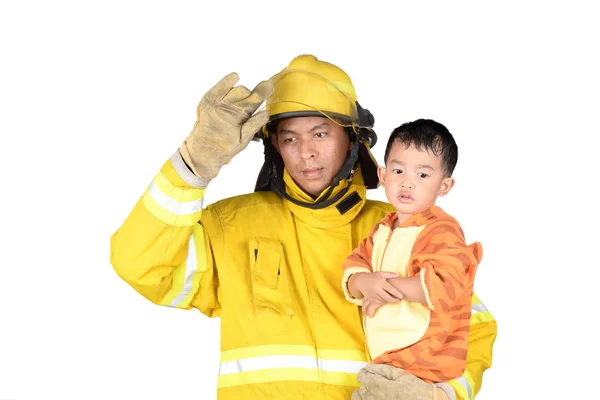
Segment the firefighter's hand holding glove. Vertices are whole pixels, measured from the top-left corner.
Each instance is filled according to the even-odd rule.
[[[180,148],[180,153],[187,164],[201,180],[201,186],[205,188],[218,173],[222,166],[230,162],[232,158],[245,148],[254,136],[268,121],[269,117],[266,110],[255,112],[273,91],[273,84],[269,81],[262,81],[251,91],[243,86],[234,86],[239,79],[237,73],[230,73],[221,80],[203,96],[197,108],[197,120],[192,131]]]

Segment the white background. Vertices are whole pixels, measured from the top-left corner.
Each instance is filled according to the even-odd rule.
[[[0,6],[0,163],[1,174],[0,399],[214,399],[219,358],[219,319],[211,320],[194,310],[188,312],[153,306],[117,277],[109,262],[109,237],[121,224],[151,179],[190,131],[195,119],[195,108],[202,95],[225,74],[235,70],[249,88],[284,68],[294,56],[308,52],[342,67],[353,79],[361,104],[374,113],[380,141],[373,151],[380,162],[388,135],[398,124],[424,116],[444,123],[455,136],[460,150],[455,189],[438,203],[460,220],[469,241],[482,241],[485,256],[478,273],[476,291],[499,322],[493,368],[486,372],[479,399],[595,398],[596,390],[597,331],[591,328],[598,312],[594,278],[599,220],[597,215],[599,76],[599,16],[587,2],[418,2],[384,6],[374,1],[303,1],[299,2],[135,1],[3,1]],[[262,144],[253,143],[212,182],[205,205],[220,198],[251,191],[262,160]],[[383,189],[369,192],[372,199],[384,199]]]

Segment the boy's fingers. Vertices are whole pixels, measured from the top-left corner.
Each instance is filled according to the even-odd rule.
[[[363,304],[362,309],[364,314],[369,317],[372,317],[372,302],[367,299],[365,299],[364,301],[363,299]]]
[[[399,301],[398,298],[395,297],[389,294],[384,290],[382,290],[379,294],[378,292],[378,296],[377,300],[379,300],[382,304],[387,303],[394,303]]]
[[[402,299],[403,296],[401,292],[397,290],[394,286],[389,283],[386,282],[383,286],[382,284],[382,289],[384,290],[392,296],[398,299]]]

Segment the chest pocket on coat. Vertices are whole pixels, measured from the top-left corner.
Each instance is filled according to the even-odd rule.
[[[267,238],[257,238],[249,242],[249,252],[251,271],[254,308],[255,317],[260,318],[282,318],[289,319],[293,315],[293,311],[289,286],[289,278],[287,269],[285,268],[283,250],[282,244]]]

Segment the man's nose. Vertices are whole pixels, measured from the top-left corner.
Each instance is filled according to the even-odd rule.
[[[302,159],[307,160],[314,158],[315,158],[317,154],[317,150],[315,144],[310,141],[305,140],[301,140],[300,143],[300,155]]]

